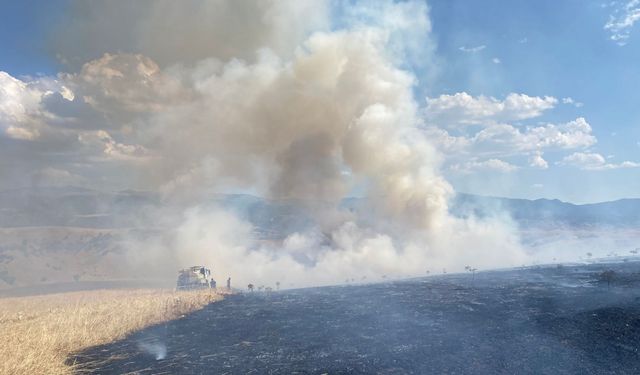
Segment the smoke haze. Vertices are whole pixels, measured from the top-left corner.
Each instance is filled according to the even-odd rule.
[[[91,185],[86,175],[110,188],[136,188],[159,192],[163,205],[140,226],[166,229],[162,235],[124,241],[126,259],[130,267],[173,276],[177,268],[202,263],[210,265],[221,282],[229,274],[234,281],[302,286],[338,283],[348,278],[375,279],[385,275],[401,277],[448,270],[462,270],[467,263],[479,268],[520,265],[528,259],[508,219],[454,218],[447,207],[455,191],[440,172],[443,157],[426,134],[422,108],[414,96],[419,79],[403,66],[411,63],[434,75],[427,5],[421,2],[333,3],[318,1],[142,1],[123,4],[106,2],[75,2],[71,11],[72,21],[59,29],[52,44],[67,71],[55,77],[13,82],[16,92],[43,100],[28,101],[30,107],[14,113],[8,132],[17,138],[37,140],[34,147],[56,152],[57,166],[42,168],[38,157],[23,161],[29,168],[42,171],[31,182],[57,181],[61,184]],[[223,207],[206,204],[214,192],[249,192],[269,199],[293,201],[311,215],[314,225],[275,242],[257,239],[251,224]],[[365,209],[347,210],[339,206],[344,198],[355,195],[363,198]],[[329,14],[341,8],[339,22],[329,22]],[[84,174],[68,172],[70,166]]]

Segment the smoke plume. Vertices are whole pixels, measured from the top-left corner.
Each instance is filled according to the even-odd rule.
[[[89,125],[74,132],[68,129],[65,134],[92,160],[125,165],[135,187],[159,191],[165,208],[154,214],[156,222],[145,225],[168,228],[163,236],[127,242],[128,260],[133,266],[148,267],[173,275],[176,267],[202,263],[211,265],[220,280],[230,275],[234,281],[302,286],[335,283],[354,278],[372,280],[384,275],[403,276],[462,269],[467,263],[479,268],[519,265],[525,256],[507,221],[452,218],[448,211],[448,201],[455,192],[440,172],[441,157],[421,129],[425,126],[415,92],[420,83],[408,65],[429,69],[430,52],[435,48],[429,37],[428,9],[423,3],[386,1],[372,5],[362,2],[270,1],[220,1],[208,2],[143,1],[126,4],[107,2],[77,2],[73,11],[77,18],[58,33],[57,48],[69,71],[58,77],[59,90],[68,94],[50,103],[49,111],[80,119]],[[280,241],[259,241],[250,223],[227,210],[207,204],[213,192],[247,192],[273,200],[286,200],[304,208],[314,218],[314,228],[290,234]],[[360,210],[344,210],[340,203],[348,196],[359,196],[365,202]],[[96,21],[97,16],[123,14],[113,24]],[[37,124],[33,130],[46,136],[44,125]],[[329,22],[330,13],[341,21]]]

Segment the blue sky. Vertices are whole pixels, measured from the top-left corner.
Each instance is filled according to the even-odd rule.
[[[558,98],[570,97],[584,104],[580,108],[570,105],[560,105],[534,121],[565,121],[580,116],[588,120],[598,141],[591,149],[605,156],[613,155],[613,160],[639,160],[640,153],[640,110],[635,92],[640,82],[640,31],[633,29],[627,44],[623,46],[613,42],[604,27],[612,13],[612,6],[605,2],[572,0],[556,1],[451,1],[430,1],[431,18],[439,52],[446,64],[436,82],[428,90],[433,95],[465,91],[473,95],[487,95],[500,98],[511,92],[524,93],[533,96],[549,95]],[[579,201],[587,201],[626,196],[637,196],[640,188],[640,170],[634,169],[599,171],[586,171],[567,168],[550,168],[543,171],[520,171],[514,182],[508,177],[495,181],[506,186],[489,188],[511,196],[527,196],[562,197]],[[480,190],[487,181],[465,177],[465,181],[458,181],[458,187],[468,182],[470,191]],[[486,46],[478,52],[465,52],[460,50],[461,46],[471,47]],[[544,188],[530,188],[535,184],[544,184]],[[501,63],[492,62],[496,57]]]
[[[61,19],[68,4],[63,0],[47,1],[30,1],[26,2],[6,0],[0,0],[0,41],[3,51],[0,58],[0,69],[5,71],[15,76],[26,75],[34,75],[39,73],[48,74],[55,74],[59,67],[55,58],[55,53],[48,45],[54,25]]]
[[[635,0],[612,2],[570,0],[510,1],[488,0],[483,1],[433,0],[427,2],[432,30],[424,41],[425,49],[434,48],[413,73],[420,79],[414,91],[418,104],[426,107],[426,98],[447,100],[443,95],[467,94],[471,101],[483,102],[479,97],[502,104],[511,93],[533,98],[553,97],[556,103],[542,108],[534,115],[515,114],[505,117],[499,114],[478,119],[450,119],[450,114],[426,115],[426,127],[433,125],[466,142],[485,129],[496,129],[500,125],[509,125],[514,129],[541,128],[549,124],[559,127],[581,118],[591,127],[588,136],[595,136],[595,141],[584,141],[576,146],[511,147],[506,151],[476,155],[477,149],[471,146],[464,150],[441,149],[445,156],[443,173],[458,191],[490,195],[530,198],[556,198],[576,202],[590,202],[640,196],[640,108],[636,92],[640,86],[640,22],[620,30],[606,29],[605,25],[630,14],[639,7]],[[61,25],[68,21],[70,3],[61,0],[20,2],[2,0],[0,4],[0,70],[19,79],[26,76],[55,76],[58,71],[72,69],[60,62],[55,40],[59,36]],[[533,167],[531,160],[538,152],[547,167]],[[613,35],[624,35],[622,39],[612,40]]]

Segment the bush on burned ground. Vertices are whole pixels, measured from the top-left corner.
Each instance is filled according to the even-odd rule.
[[[616,272],[612,270],[607,270],[603,271],[599,274],[598,278],[601,282],[605,282],[607,283],[607,287],[609,288],[611,283],[614,279],[616,276]]]

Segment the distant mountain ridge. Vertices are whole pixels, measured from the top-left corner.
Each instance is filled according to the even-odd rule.
[[[577,226],[640,226],[640,199],[624,199],[599,203],[578,205],[557,200],[541,199],[534,200],[479,196],[475,195],[458,193],[450,205],[450,210],[454,215],[462,217],[472,215],[483,217],[491,216],[500,213],[507,213],[516,222],[522,225],[534,225],[539,226],[554,225]]]
[[[0,191],[0,228],[51,226],[110,229],[117,228],[131,228],[152,222],[154,212],[164,204],[157,193],[138,191],[103,192],[84,188],[70,187],[66,188],[37,188]],[[543,199],[534,200],[490,197],[459,193],[450,201],[450,212],[457,217],[477,216],[481,218],[499,215],[507,215],[520,225],[546,226],[551,225],[576,226],[640,226],[640,199],[623,199],[615,201],[580,205],[555,200]],[[244,219],[249,221],[264,235],[277,232],[301,230],[313,224],[306,204],[290,199],[271,200],[246,194],[216,194],[203,203],[203,207],[220,207],[231,210]],[[341,204],[341,208],[353,211],[365,210],[366,206],[362,198],[345,198]]]
[[[166,230],[181,224],[182,208],[167,206],[157,193],[134,191],[104,192],[81,188],[35,188],[0,191],[0,288],[63,282],[119,280],[133,273],[123,268],[122,258],[128,240],[142,244],[163,234]],[[450,201],[450,212],[458,217],[508,215],[519,225],[525,242],[535,246],[563,238],[567,233],[572,240],[577,235],[595,235],[599,227],[605,228],[599,232],[609,232],[612,227],[627,229],[637,232],[640,227],[640,198],[585,205],[576,205],[556,200],[533,200],[484,197],[467,194],[459,194]],[[199,205],[203,210],[220,208],[233,212],[242,219],[252,224],[256,240],[279,242],[294,232],[301,232],[317,226],[310,211],[311,207],[330,207],[325,202],[284,199],[271,200],[244,194],[215,194]],[[369,218],[367,201],[360,198],[346,198],[339,204],[342,210],[362,213],[361,218]]]

